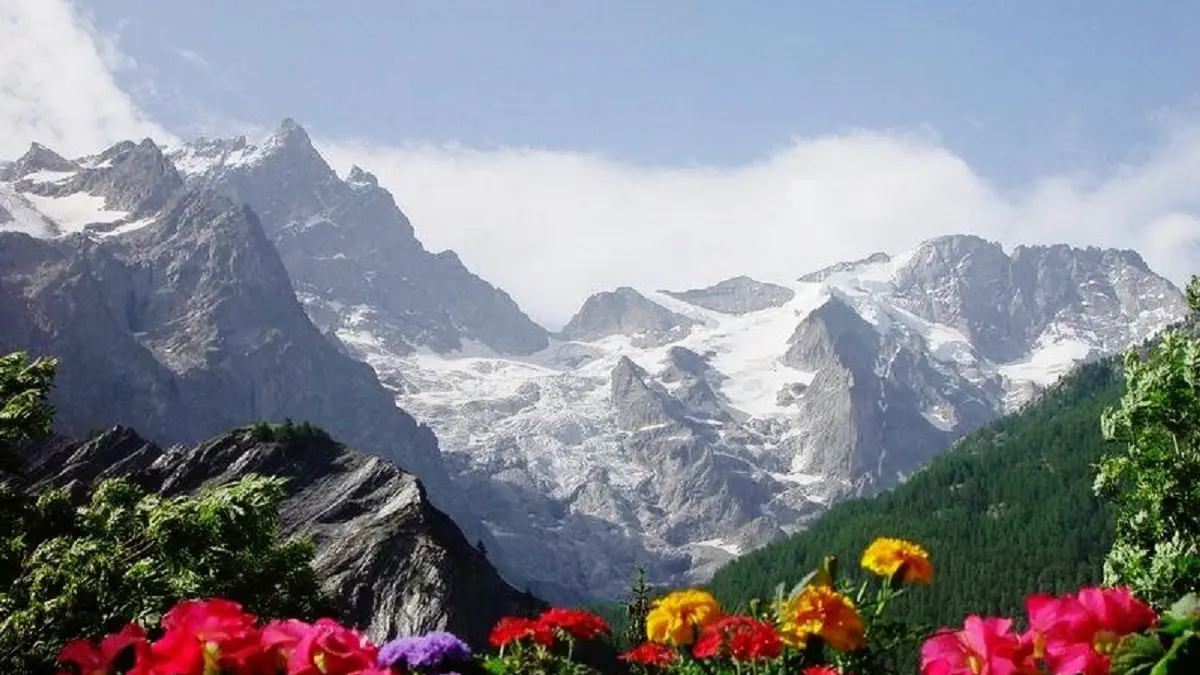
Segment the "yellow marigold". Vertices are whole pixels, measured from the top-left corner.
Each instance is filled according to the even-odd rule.
[[[779,633],[786,643],[801,648],[812,635],[820,636],[827,644],[840,651],[855,651],[865,644],[865,631],[862,619],[850,598],[825,585],[813,585],[805,588],[797,595],[781,603],[777,610]]]
[[[927,584],[932,581],[933,567],[928,554],[921,546],[908,541],[892,538],[878,538],[867,547],[863,554],[861,564],[864,569],[889,579],[904,565],[903,582]]]
[[[698,631],[717,621],[721,615],[719,606],[715,598],[709,593],[694,589],[689,589],[675,592],[655,601],[646,618],[646,637],[652,642],[679,646],[691,644],[694,640]]]

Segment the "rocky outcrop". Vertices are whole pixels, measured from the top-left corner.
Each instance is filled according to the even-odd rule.
[[[708,287],[679,292],[660,291],[665,295],[699,307],[726,314],[740,315],[785,305],[794,298],[795,293],[792,289],[775,284],[760,282],[746,276],[738,276]]]
[[[60,438],[24,450],[30,462],[26,477],[32,489],[55,485],[77,490],[108,477],[127,476],[148,489],[166,495],[189,494],[207,486],[228,483],[252,473],[286,478],[281,514],[287,534],[311,537],[316,545],[314,564],[325,590],[340,609],[344,618],[378,640],[436,630],[452,630],[477,648],[485,647],[490,629],[503,614],[528,615],[544,609],[543,602],[508,585],[488,562],[485,553],[469,542],[451,519],[428,502],[422,482],[390,462],[325,440],[313,439],[283,443],[256,441],[249,430],[237,430],[209,439],[195,447],[177,446],[163,449],[127,428],[117,426],[82,442]]]
[[[924,319],[961,330],[983,357],[1002,362],[1021,358],[1053,323],[1070,323],[1096,330],[1095,339],[1103,350],[1116,350],[1128,345],[1132,334],[1144,333],[1147,325],[1159,324],[1181,314],[1180,291],[1167,280],[1152,273],[1136,252],[1064,246],[1018,246],[1009,257],[999,244],[969,234],[935,238],[920,245],[896,271],[895,288],[903,306]]]
[[[594,294],[587,299],[582,307],[563,328],[560,335],[567,340],[592,341],[615,335],[624,335],[630,337],[633,344],[639,347],[652,347],[671,343],[687,336],[694,322],[690,318],[674,312],[650,300],[632,288],[622,287],[613,291]]]

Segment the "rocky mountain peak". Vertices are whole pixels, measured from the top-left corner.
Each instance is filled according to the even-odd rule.
[[[621,357],[611,371],[610,398],[618,425],[622,429],[634,431],[658,425],[666,425],[679,420],[681,416],[681,406],[655,383],[647,371],[627,357]]]
[[[561,336],[569,340],[596,340],[615,335],[626,335],[638,346],[662,345],[686,337],[695,322],[691,319],[650,300],[631,287],[620,287],[612,291],[597,293],[589,297],[561,331]]]
[[[306,130],[292,118],[286,116],[280,123],[264,145],[266,148],[297,150],[308,150],[313,149],[312,141]]]
[[[0,175],[0,179],[7,180],[17,180],[30,174],[43,171],[54,172],[73,172],[79,169],[78,164],[67,159],[40,143],[34,142],[24,155],[5,168],[4,175]]]
[[[159,146],[148,138],[135,145],[131,143],[120,144],[101,154],[101,167],[84,170],[79,179],[78,188],[89,193],[104,196],[107,208],[128,212],[135,218],[151,215],[162,209],[183,186],[183,179]]]
[[[1149,270],[1141,256],[1131,251],[1063,246],[1018,246],[1010,257],[998,243],[966,234],[931,239],[917,248],[894,273],[893,284],[905,307],[923,318],[962,330],[982,356],[1000,362],[1011,361],[1028,352],[1047,331],[1084,331],[1095,334],[1100,343],[1116,346],[1145,336],[1146,329],[1128,323],[1126,318],[1149,311],[1157,312],[1155,322],[1164,315],[1182,312],[1182,297],[1177,288]]]
[[[742,315],[785,305],[795,297],[795,293],[792,289],[775,284],[761,282],[744,275],[728,279],[708,287],[680,292],[660,291],[665,295],[705,309],[731,315]]]
[[[378,187],[379,183],[377,178],[374,174],[367,171],[356,165],[352,165],[347,177],[347,182],[354,184],[363,184]]]
[[[234,144],[214,150],[211,141],[199,146],[186,144],[171,153],[177,162],[190,167],[191,181],[202,181],[254,210],[283,260],[310,317],[323,330],[339,336],[350,352],[369,360],[380,346],[392,353],[407,354],[422,346],[443,353],[462,349],[471,340],[506,354],[528,354],[547,347],[548,333],[522,312],[510,296],[470,272],[452,251],[433,255],[417,239],[412,225],[374,175],[356,165],[342,181],[312,145],[307,133],[293,120],[286,118],[260,148],[252,145],[238,150]],[[357,307],[351,315],[343,307]]]

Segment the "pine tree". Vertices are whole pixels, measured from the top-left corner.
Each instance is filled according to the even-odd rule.
[[[632,592],[632,596],[626,606],[626,615],[627,619],[624,636],[629,647],[633,647],[646,641],[646,618],[650,610],[650,588],[645,582],[645,566],[638,566]]]

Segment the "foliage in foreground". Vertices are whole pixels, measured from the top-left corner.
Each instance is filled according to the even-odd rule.
[[[25,351],[0,356],[0,480],[19,471],[22,463],[15,452],[15,446],[22,442],[43,437],[50,433],[54,416],[54,409],[48,400],[57,368],[57,360],[42,358],[31,360]]]
[[[97,636],[116,629],[125,622],[154,623],[168,607],[185,598],[219,596],[233,599],[265,617],[293,616],[310,617],[328,610],[311,564],[314,548],[310,541],[283,538],[278,507],[284,493],[281,479],[248,476],[241,481],[211,489],[195,497],[166,498],[146,493],[125,479],[110,479],[97,486],[88,505],[75,509],[62,490],[47,490],[34,501],[22,493],[0,486],[0,673],[19,675],[47,672],[63,641],[83,636]]]
[[[1200,592],[1200,340],[1180,328],[1170,330],[1143,357],[1134,351],[1125,360],[1126,390],[1119,406],[1105,410],[1102,421],[1105,438],[1124,444],[1123,450],[1103,457],[1095,483],[1095,492],[1113,502],[1116,510],[1116,537],[1104,565],[1105,583],[1126,583],[1160,608],[1186,593]],[[1200,314],[1200,278],[1193,278],[1187,293],[1190,310]]]
[[[612,637],[603,618],[586,611],[553,607],[535,618],[505,617],[495,625],[490,640],[497,653],[475,655],[458,637],[446,632],[399,638],[378,647],[361,634],[330,619],[307,622],[291,619],[262,622],[235,602],[217,599],[180,602],[147,632],[144,622],[132,622],[97,642],[76,639],[64,645],[57,658],[79,675],[368,675],[487,673],[491,675],[589,675],[598,672],[572,658],[579,644]],[[889,675],[912,671],[889,668],[885,654],[914,635],[908,627],[885,616],[888,606],[914,585],[932,582],[933,565],[924,549],[910,541],[878,539],[862,554],[862,567],[874,575],[858,583],[838,577],[836,559],[830,558],[787,593],[781,586],[771,603],[755,603],[752,614],[724,614],[714,597],[699,588],[676,591],[654,602],[646,616],[643,642],[620,657],[639,675],[786,675]],[[1010,619],[970,615],[959,630],[944,629],[926,639],[921,647],[921,675],[1189,675],[1200,669],[1200,599],[1189,595],[1161,616],[1125,588],[1090,588],[1062,596],[1034,595],[1027,598],[1027,629],[1017,633]]]

